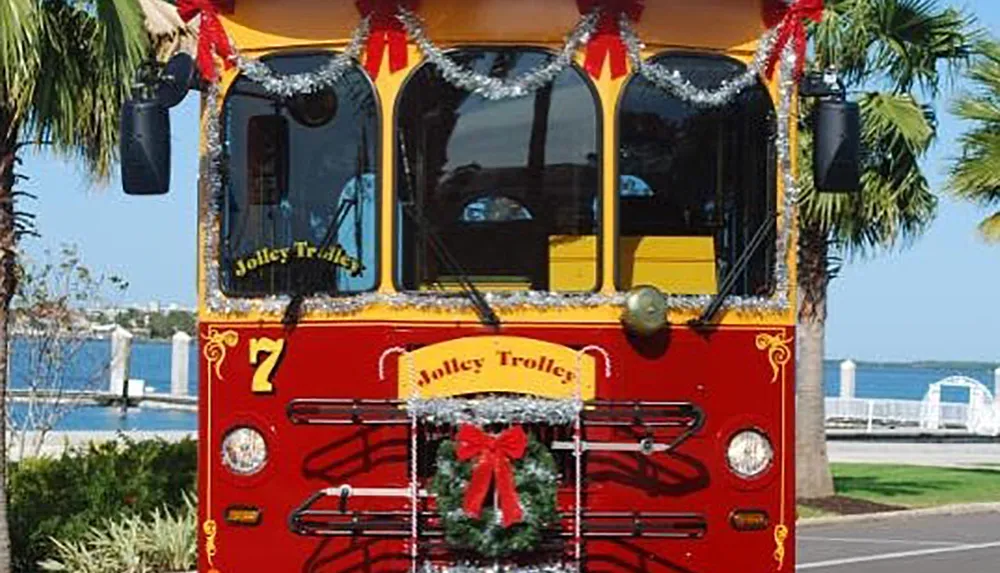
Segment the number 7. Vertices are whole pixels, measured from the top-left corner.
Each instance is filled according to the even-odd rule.
[[[266,338],[251,339],[249,348],[250,356],[250,364],[257,367],[252,377],[252,393],[270,393],[274,391],[272,377],[284,351],[285,339],[274,340]],[[258,360],[261,353],[267,353],[266,358],[262,361]]]

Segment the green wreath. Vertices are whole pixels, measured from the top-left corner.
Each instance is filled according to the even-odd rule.
[[[556,463],[548,449],[530,435],[524,457],[512,462],[515,484],[523,514],[523,521],[507,528],[503,527],[496,509],[487,505],[479,518],[469,516],[463,509],[464,497],[473,472],[473,463],[457,460],[455,441],[447,440],[440,445],[437,452],[437,471],[431,484],[447,543],[456,548],[473,551],[489,558],[497,558],[534,550],[542,540],[542,531],[558,521],[557,498],[558,481]]]

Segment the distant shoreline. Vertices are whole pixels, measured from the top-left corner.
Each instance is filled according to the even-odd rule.
[[[172,343],[171,337],[153,337],[140,334],[133,334],[133,342],[155,342]],[[80,338],[91,341],[101,341],[110,340],[110,335],[105,333],[90,333],[85,335],[70,337],[71,338]],[[28,339],[41,337],[30,332],[18,331],[11,331],[11,338],[24,338]],[[195,336],[190,335],[193,341]]]
[[[858,367],[871,368],[901,368],[924,369],[955,370],[987,370],[992,371],[1000,366],[1000,361],[995,362],[932,360],[914,361],[870,361],[852,359]],[[848,359],[846,358],[828,358],[823,361],[827,363],[838,364]]]

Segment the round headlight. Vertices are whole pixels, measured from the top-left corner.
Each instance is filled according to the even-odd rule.
[[[222,442],[222,462],[225,467],[235,474],[243,476],[249,476],[261,472],[268,460],[268,453],[266,443],[262,434],[256,430],[248,427],[240,427],[231,430],[226,434]]]
[[[772,445],[765,435],[755,430],[748,430],[737,433],[730,441],[727,450],[727,459],[730,470],[739,477],[747,479],[757,477],[768,469],[773,462],[774,452]]]

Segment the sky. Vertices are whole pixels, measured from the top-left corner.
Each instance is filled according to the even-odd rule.
[[[952,200],[943,191],[949,159],[959,153],[956,142],[963,130],[963,124],[947,113],[948,101],[965,86],[960,81],[936,103],[940,124],[938,142],[925,159],[925,170],[940,201],[938,216],[929,231],[908,247],[867,261],[849,261],[831,286],[827,330],[827,357],[863,360],[973,360],[1000,363],[1000,246],[989,246],[976,236],[976,226],[990,211]],[[124,195],[117,177],[107,185],[94,185],[78,165],[43,150],[27,152],[19,172],[31,177],[20,188],[39,197],[22,201],[21,209],[35,213],[41,238],[27,238],[22,246],[29,256],[41,258],[46,249],[56,250],[63,244],[76,244],[86,264],[94,271],[123,276],[131,283],[125,301],[137,303],[159,302],[195,306],[196,241],[197,123],[198,99],[192,95],[172,111],[172,192],[165,197],[133,197]],[[1000,3],[995,0],[970,0],[947,2],[977,16],[981,26],[1000,37]]]

